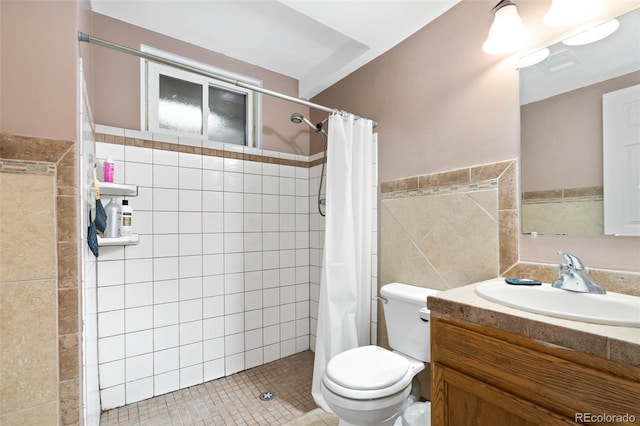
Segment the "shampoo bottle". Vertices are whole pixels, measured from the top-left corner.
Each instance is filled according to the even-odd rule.
[[[122,201],[122,205],[121,209],[122,213],[121,217],[120,236],[127,236],[131,235],[132,215],[132,210],[128,203],[126,199]]]
[[[120,234],[120,227],[122,212],[120,205],[116,202],[114,198],[111,198],[110,202],[106,205],[104,209],[107,216],[107,225],[104,234],[105,238],[117,238]]]
[[[103,165],[103,180],[104,182],[113,183],[114,181],[114,162],[112,158],[106,158]]]

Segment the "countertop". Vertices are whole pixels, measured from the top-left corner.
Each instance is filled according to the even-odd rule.
[[[427,298],[427,307],[433,312],[481,325],[495,328],[541,341],[590,354],[635,367],[640,368],[640,328],[594,324],[552,317],[523,311],[492,302],[477,295],[474,290],[477,283],[444,291]]]

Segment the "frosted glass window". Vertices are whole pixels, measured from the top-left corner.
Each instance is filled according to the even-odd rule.
[[[255,129],[260,126],[260,105],[252,91],[220,80],[159,64],[148,62],[146,71],[145,102],[146,113],[143,117],[147,130],[167,134],[217,142],[256,147]]]
[[[198,135],[202,134],[202,128],[203,114],[202,109],[203,99],[202,86],[203,85],[160,74],[159,77],[159,94],[158,117],[158,124],[160,128],[175,131],[193,133]]]
[[[208,138],[213,141],[245,145],[247,144],[247,105],[246,94],[236,92],[213,86],[209,86],[209,106],[208,129]]]

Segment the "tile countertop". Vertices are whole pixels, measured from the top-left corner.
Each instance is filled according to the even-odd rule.
[[[594,324],[552,317],[519,310],[486,300],[475,293],[474,289],[478,282],[467,286],[450,289],[428,297],[427,306],[432,312],[463,320],[480,325],[494,328],[608,359],[640,369],[640,328]]]

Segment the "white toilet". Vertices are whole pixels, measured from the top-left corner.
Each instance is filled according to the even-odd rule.
[[[396,283],[382,286],[380,293],[383,305],[389,343],[393,351],[376,346],[364,346],[348,350],[337,355],[328,362],[321,383],[321,392],[327,404],[340,419],[340,426],[359,426],[392,425],[401,412],[411,392],[413,377],[425,368],[424,363],[430,361],[430,341],[429,312],[426,307],[427,296],[435,294],[437,290]]]

